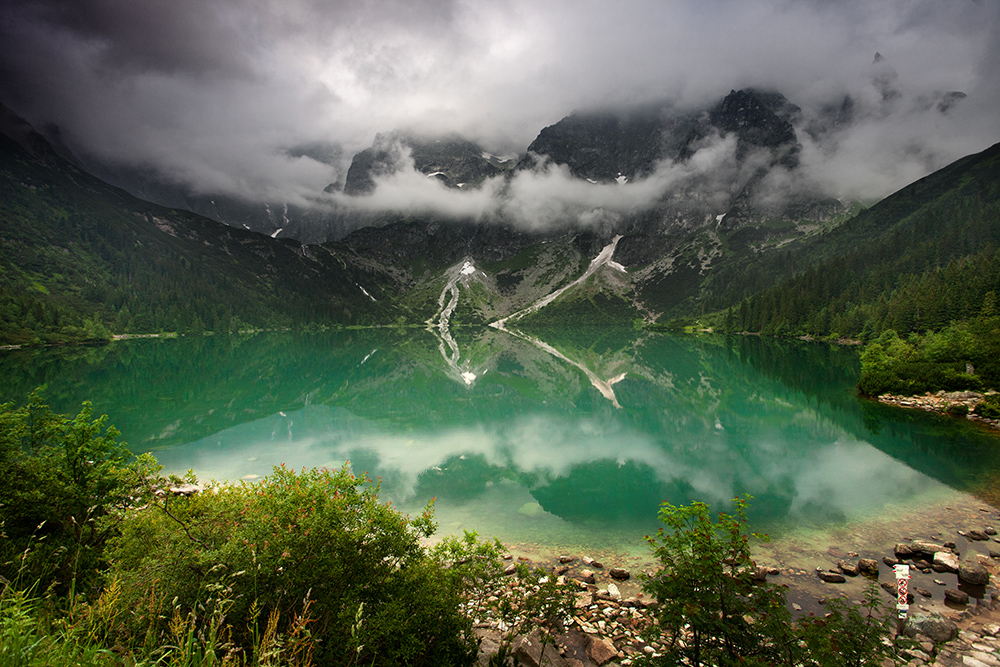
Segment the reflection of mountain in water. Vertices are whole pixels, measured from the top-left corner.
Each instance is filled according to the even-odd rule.
[[[961,488],[977,470],[999,468],[992,440],[964,431],[961,440],[933,432],[933,422],[902,422],[894,412],[876,413],[855,398],[852,384],[857,357],[850,351],[826,346],[740,338],[642,335],[626,330],[548,329],[531,341],[491,329],[462,327],[448,332],[457,349],[423,332],[391,330],[128,342],[94,350],[11,352],[0,357],[9,399],[47,382],[53,407],[68,412],[89,396],[98,411],[108,412],[136,450],[155,449],[169,469],[194,469],[225,478],[268,474],[271,464],[340,466],[344,460],[382,479],[383,493],[399,502],[421,504],[434,495],[455,507],[488,496],[500,487],[525,489],[546,512],[576,525],[650,524],[661,500],[682,503],[697,499],[722,505],[738,493],[753,493],[756,516],[821,522],[873,510],[934,486],[933,478]],[[594,388],[594,377],[615,379],[610,398]],[[466,384],[450,364],[475,369],[477,380]]]

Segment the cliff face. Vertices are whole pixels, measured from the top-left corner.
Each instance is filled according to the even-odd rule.
[[[438,139],[423,139],[395,132],[377,135],[371,147],[355,155],[347,174],[344,189],[345,194],[358,196],[371,193],[376,188],[376,178],[390,175],[406,167],[407,158],[412,159],[414,169],[430,178],[436,178],[449,188],[472,188],[478,186],[487,178],[502,174],[505,170],[503,163],[474,143],[457,137]]]

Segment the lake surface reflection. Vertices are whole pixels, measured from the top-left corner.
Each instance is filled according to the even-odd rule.
[[[168,472],[195,471],[201,479],[258,479],[280,463],[294,468],[344,465],[381,480],[382,497],[414,513],[434,497],[441,534],[471,529],[525,548],[577,549],[597,553],[645,554],[642,536],[656,530],[659,502],[686,503],[697,499],[724,510],[733,496],[750,493],[753,527],[796,540],[807,530],[825,534],[946,503],[971,505],[1000,468],[996,436],[964,423],[879,406],[856,398],[857,352],[835,346],[744,337],[676,336],[607,329],[541,329],[530,334],[463,327],[449,331],[386,330],[123,341],[104,348],[16,351],[0,353],[2,399],[20,401],[35,385],[48,384],[47,397],[57,410],[70,412],[88,398],[118,426],[134,452],[153,451]]]

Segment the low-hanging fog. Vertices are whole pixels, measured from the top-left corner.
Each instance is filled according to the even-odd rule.
[[[388,0],[367,3],[306,0],[154,0],[129,4],[110,0],[12,0],[0,6],[0,100],[42,130],[53,131],[78,155],[105,164],[145,169],[195,192],[331,209],[428,211],[464,219],[504,216],[541,224],[568,219],[585,222],[634,211],[696,178],[720,178],[736,169],[732,139],[712,137],[684,165],[664,161],[651,176],[628,183],[590,184],[551,162],[507,179],[493,178],[474,191],[450,189],[408,167],[380,179],[373,195],[358,197],[323,192],[330,183],[343,183],[352,155],[370,146],[376,133],[394,130],[432,134],[458,133],[496,154],[522,154],[541,129],[571,113],[665,102],[680,110],[708,108],[733,89],[752,87],[779,91],[803,110],[796,121],[801,167],[793,172],[773,171],[768,184],[777,195],[794,180],[832,197],[875,200],[962,156],[1000,141],[1000,75],[1000,4],[984,0],[764,1],[708,0],[600,2],[554,1]],[[852,122],[817,134],[805,131],[848,94],[855,103]]]

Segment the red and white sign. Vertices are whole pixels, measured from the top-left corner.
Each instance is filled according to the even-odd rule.
[[[899,612],[899,618],[905,618],[908,610],[908,580],[910,579],[909,570],[909,566],[904,564],[894,565],[894,571],[897,582],[897,602],[896,607]]]

